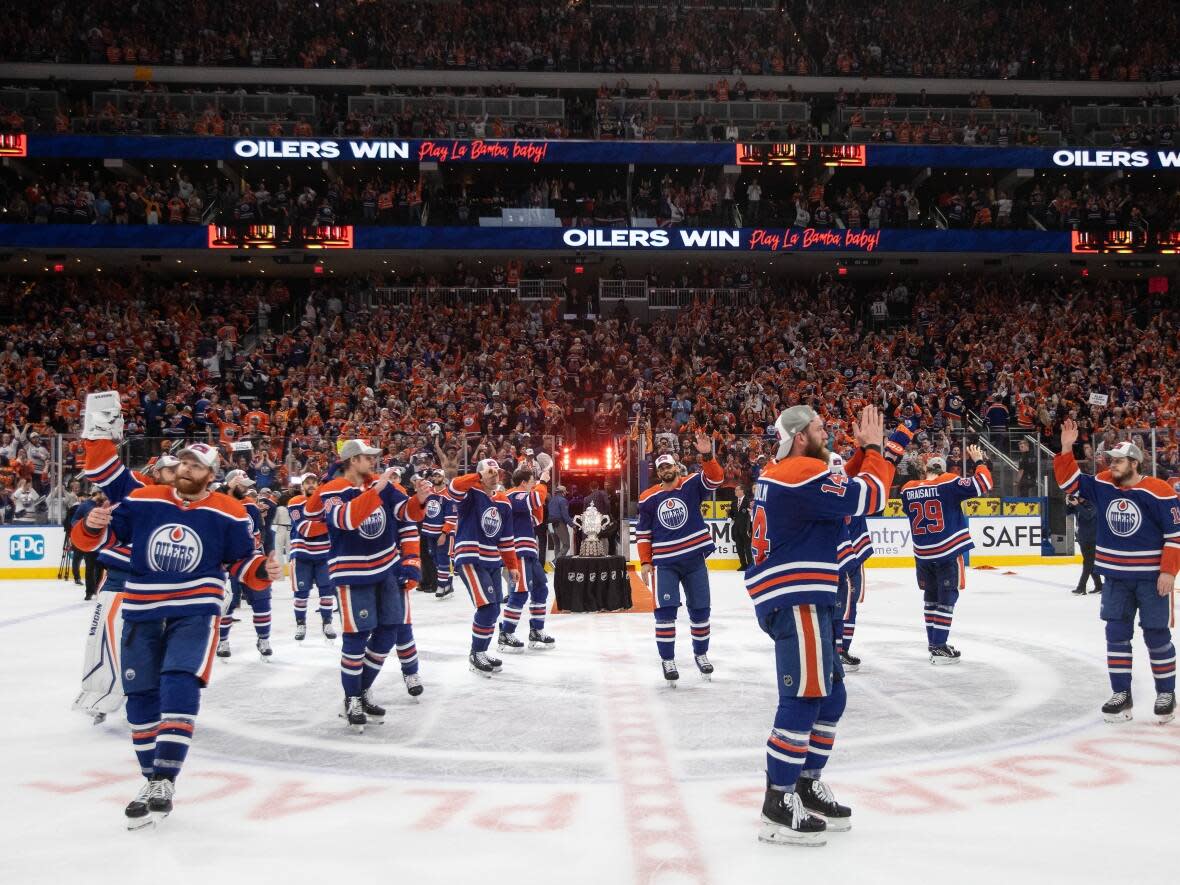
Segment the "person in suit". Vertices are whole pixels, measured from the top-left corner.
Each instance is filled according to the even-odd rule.
[[[1069,495],[1067,499],[1067,513],[1075,517],[1075,534],[1083,556],[1083,570],[1077,586],[1072,592],[1075,595],[1085,595],[1087,582],[1092,578],[1094,587],[1090,592],[1099,594],[1102,589],[1102,578],[1094,572],[1096,549],[1096,528],[1097,512],[1094,503],[1078,495]]]
[[[744,485],[739,484],[735,488],[736,498],[730,509],[731,531],[738,555],[741,571],[747,569],[752,561],[751,536],[751,500]]]

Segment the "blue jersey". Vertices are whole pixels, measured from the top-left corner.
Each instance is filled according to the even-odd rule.
[[[309,501],[304,495],[297,495],[289,500],[287,506],[291,521],[290,559],[315,563],[324,562],[329,558],[330,542],[327,525],[323,517],[322,507],[316,512],[308,512]]]
[[[871,534],[868,528],[867,515],[845,517],[846,530],[838,545],[837,555],[841,569],[858,568],[870,559],[874,553]],[[896,467],[915,432],[903,423],[894,428],[886,440],[882,453],[885,460]],[[850,475],[858,474],[865,453],[865,449],[859,449],[846,464],[846,472]]]
[[[517,564],[511,518],[481,486],[479,474],[469,474],[452,479],[447,491],[455,503],[457,522],[452,552],[455,570],[468,564],[494,568],[504,565],[515,570]]]
[[[413,517],[421,515],[421,507],[411,514],[411,501],[416,504],[416,499],[409,499],[392,482],[378,492],[373,488],[375,481],[368,481],[363,486],[355,486],[343,477],[338,477],[321,486],[313,493],[309,506],[314,512],[322,509],[329,534],[330,548],[328,564],[332,586],[379,583],[402,561],[403,555],[416,567],[418,563],[418,536]]]
[[[1134,486],[1127,488],[1116,486],[1108,470],[1093,477],[1081,472],[1072,453],[1067,452],[1054,458],[1054,474],[1061,488],[1068,494],[1077,493],[1094,504],[1096,511],[1095,569],[1099,574],[1112,579],[1128,581],[1156,580],[1161,572],[1176,575],[1180,569],[1180,499],[1173,488],[1158,478],[1144,477]]]
[[[195,502],[183,500],[171,486],[152,486],[133,491],[124,501],[113,508],[110,526],[100,531],[90,530],[83,520],[76,524],[71,536],[79,550],[98,550],[111,535],[131,546],[130,574],[125,584],[123,611],[126,621],[156,620],[197,615],[220,615],[227,573],[253,589],[264,589],[271,584],[265,576],[265,558],[255,553],[251,522],[240,502],[216,491]]]
[[[540,554],[535,529],[544,522],[546,498],[546,490],[544,485],[538,483],[531,491],[520,487],[506,493],[511,506],[513,526],[514,547],[518,557],[523,558],[538,559]]]
[[[701,502],[706,492],[711,492],[720,486],[724,478],[724,471],[714,459],[705,461],[702,471],[679,479],[673,489],[665,489],[663,485],[653,486],[640,495],[636,531],[638,553],[641,563],[664,565],[697,557],[708,557],[715,549],[711,534],[701,513]]]
[[[939,562],[957,557],[973,548],[967,521],[961,505],[965,500],[985,494],[993,487],[989,469],[982,464],[976,464],[974,476],[961,478],[949,472],[930,479],[908,482],[901,490],[900,495],[905,512],[910,521],[914,554],[916,559],[931,562]]]
[[[453,532],[456,519],[455,503],[448,495],[431,493],[424,504],[425,514],[419,527],[422,533],[436,537],[442,534]]]
[[[839,582],[838,545],[847,528],[845,517],[873,515],[883,509],[893,476],[893,467],[876,450],[865,453],[858,476],[831,473],[826,462],[810,457],[789,458],[765,469],[755,484],[751,539],[755,562],[746,572],[746,586],[760,621],[776,609],[810,604],[835,606]]]

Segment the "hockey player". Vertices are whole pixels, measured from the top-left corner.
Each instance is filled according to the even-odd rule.
[[[1076,422],[1067,418],[1061,429],[1061,452],[1054,460],[1055,479],[1067,495],[1079,493],[1097,508],[1096,569],[1103,578],[1100,617],[1106,622],[1107,664],[1113,695],[1101,710],[1108,723],[1132,720],[1132,641],[1136,611],[1151,664],[1157,695],[1153,712],[1161,724],[1174,719],[1176,656],[1170,629],[1174,587],[1180,567],[1180,497],[1165,481],[1139,473],[1144,455],[1137,445],[1124,441],[1108,451],[1109,468],[1093,477],[1080,472],[1072,450],[1079,434]]]
[[[636,533],[642,578],[653,592],[656,642],[665,680],[674,685],[679,676],[675,658],[676,620],[682,601],[688,609],[695,662],[702,677],[710,678],[715,668],[707,657],[710,637],[710,589],[706,558],[716,550],[699,506],[705,494],[718,488],[724,480],[724,469],[713,459],[711,438],[698,432],[694,443],[703,463],[701,472],[682,477],[675,456],[668,454],[658,456],[654,465],[659,482],[642,493],[639,498]]]
[[[227,658],[231,656],[229,637],[233,622],[233,612],[237,609],[244,592],[252,613],[253,626],[256,632],[256,647],[263,660],[267,660],[274,654],[270,643],[271,621],[271,589],[269,585],[262,589],[253,589],[230,575],[231,604],[221,617],[217,657]],[[262,537],[263,525],[262,515],[256,503],[247,497],[254,484],[244,470],[236,469],[226,473],[224,484],[226,493],[242,504],[252,524],[252,532],[258,553],[263,551]]]
[[[966,449],[967,458],[975,465],[974,475],[961,477],[946,471],[946,459],[938,455],[926,459],[923,479],[909,482],[899,491],[902,505],[910,521],[918,587],[923,591],[925,622],[931,664],[954,664],[960,661],[961,653],[948,643],[954,609],[965,583],[964,554],[973,549],[967,518],[962,510],[962,501],[986,494],[993,486],[991,473],[983,462],[983,453],[978,445],[969,445]]]
[[[524,650],[524,644],[515,634],[524,606],[528,600],[530,614],[528,648],[542,650],[553,649],[556,641],[544,631],[549,588],[543,565],[540,560],[537,538],[537,527],[544,524],[548,494],[546,484],[549,478],[549,469],[544,470],[539,480],[530,468],[522,467],[515,471],[512,478],[513,488],[507,492],[511,516],[514,547],[519,564],[517,583],[509,592],[499,629],[498,650],[503,653],[518,653]]]
[[[337,637],[332,617],[334,597],[328,570],[329,544],[328,530],[322,512],[308,512],[308,504],[319,485],[319,477],[310,472],[300,480],[300,493],[291,498],[287,505],[291,523],[290,557],[296,627],[294,638],[300,642],[306,637],[306,615],[310,594],[313,586],[319,590],[319,610],[324,638],[330,641]]]
[[[435,568],[436,582],[435,594],[437,599],[445,599],[453,595],[450,547],[456,524],[455,503],[446,493],[447,483],[443,470],[437,469],[428,474],[431,490],[424,503],[425,515],[419,528],[424,555],[423,559],[429,558]]]
[[[760,625],[774,640],[779,701],[767,747],[767,786],[762,813],[761,841],[778,844],[824,845],[826,828],[837,832],[851,828],[851,810],[837,803],[820,777],[833,747],[836,728],[847,701],[834,633],[839,574],[836,549],[848,516],[870,515],[883,508],[894,470],[881,454],[883,422],[878,408],[866,406],[854,426],[854,438],[863,451],[857,477],[830,473],[823,420],[811,407],[801,405],[786,409],[775,422],[780,441],[776,462],[762,473],[755,485],[751,543],[755,561],[744,579]]]
[[[846,537],[842,538],[837,553],[840,570],[840,588],[837,611],[837,643],[844,672],[857,672],[862,661],[850,653],[855,631],[859,603],[863,601],[865,590],[865,564],[874,553],[866,515],[846,517]],[[914,434],[905,424],[899,424],[886,442],[883,453],[884,459],[896,467]],[[839,455],[832,454],[830,467],[833,473],[845,472],[854,476],[859,472],[864,449],[857,451],[846,464]]]
[[[398,629],[405,621],[404,594],[398,582],[420,580],[416,530],[413,549],[401,549],[401,527],[422,517],[422,508],[416,499],[409,499],[394,486],[396,474],[391,468],[375,478],[373,474],[381,450],[358,438],[345,442],[339,451],[340,473],[314,491],[306,510],[324,513],[330,540],[329,575],[339,600],[343,634],[341,664],[344,705],[342,715],[355,730],[362,733],[368,721],[382,722],[386,711],[374,702],[371,687],[396,641]]]
[[[208,489],[215,475],[219,458],[216,448],[196,442],[181,451],[175,487],[151,487],[133,490],[121,504],[96,510],[73,528],[72,539],[81,550],[98,550],[111,536],[131,547],[130,573],[124,592],[121,666],[132,740],[146,782],[125,810],[126,825],[132,830],[151,826],[172,812],[175,783],[191,742],[202,688],[208,684],[216,652],[218,621],[225,595],[226,570],[253,590],[260,590],[282,575],[277,560],[256,554],[251,522],[240,501]]]
[[[397,582],[403,598],[403,615],[401,623],[397,625],[394,641],[394,647],[407,691],[411,697],[417,698],[423,694],[424,689],[419,672],[419,662],[413,628],[411,598],[420,581],[399,576]],[[421,561],[420,533],[418,527],[419,521],[397,520],[398,543],[403,556]],[[411,492],[401,483],[405,472],[397,466],[391,468],[394,474],[394,488],[408,498]],[[415,494],[420,505],[425,492],[429,489],[429,483],[422,479],[419,484],[422,496]]]
[[[119,639],[122,629],[122,594],[130,565],[130,547],[111,538],[97,553],[97,561],[105,568],[85,653],[82,689],[73,707],[92,716],[95,725],[103,722],[108,714],[121,708],[124,700],[119,667],[120,654]],[[173,485],[179,460],[167,453],[149,463],[145,474],[137,474],[126,468],[118,454],[115,439],[84,439],[84,457],[83,476],[102,490],[111,504],[118,504],[134,490],[150,485]]]
[[[501,570],[505,568],[509,586],[517,586],[519,568],[511,526],[495,499],[501,471],[497,462],[491,458],[479,461],[476,473],[456,477],[448,484],[448,493],[455,502],[457,522],[453,552],[453,566],[475,608],[472,625],[472,640],[468,666],[472,671],[489,678],[502,669],[502,661],[486,654],[496,627],[502,599]]]

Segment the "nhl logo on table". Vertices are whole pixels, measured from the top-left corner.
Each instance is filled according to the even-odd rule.
[[[1142,522],[1142,516],[1138,507],[1133,501],[1126,499],[1116,499],[1109,504],[1106,513],[1106,519],[1111,532],[1120,537],[1127,537],[1133,535],[1138,529]]]

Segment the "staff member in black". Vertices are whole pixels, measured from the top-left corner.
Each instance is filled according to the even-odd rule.
[[[1071,593],[1084,596],[1088,579],[1092,578],[1094,586],[1092,593],[1100,593],[1102,589],[1102,577],[1094,573],[1096,538],[1096,527],[1097,513],[1093,502],[1076,495],[1067,496],[1067,513],[1075,516],[1076,526],[1075,534],[1083,556],[1083,570],[1077,588]]]
[[[737,551],[741,570],[747,569],[752,562],[751,535],[752,531],[751,514],[751,500],[744,485],[738,484],[735,489],[737,498],[730,508],[730,517],[732,525],[732,534]]]

